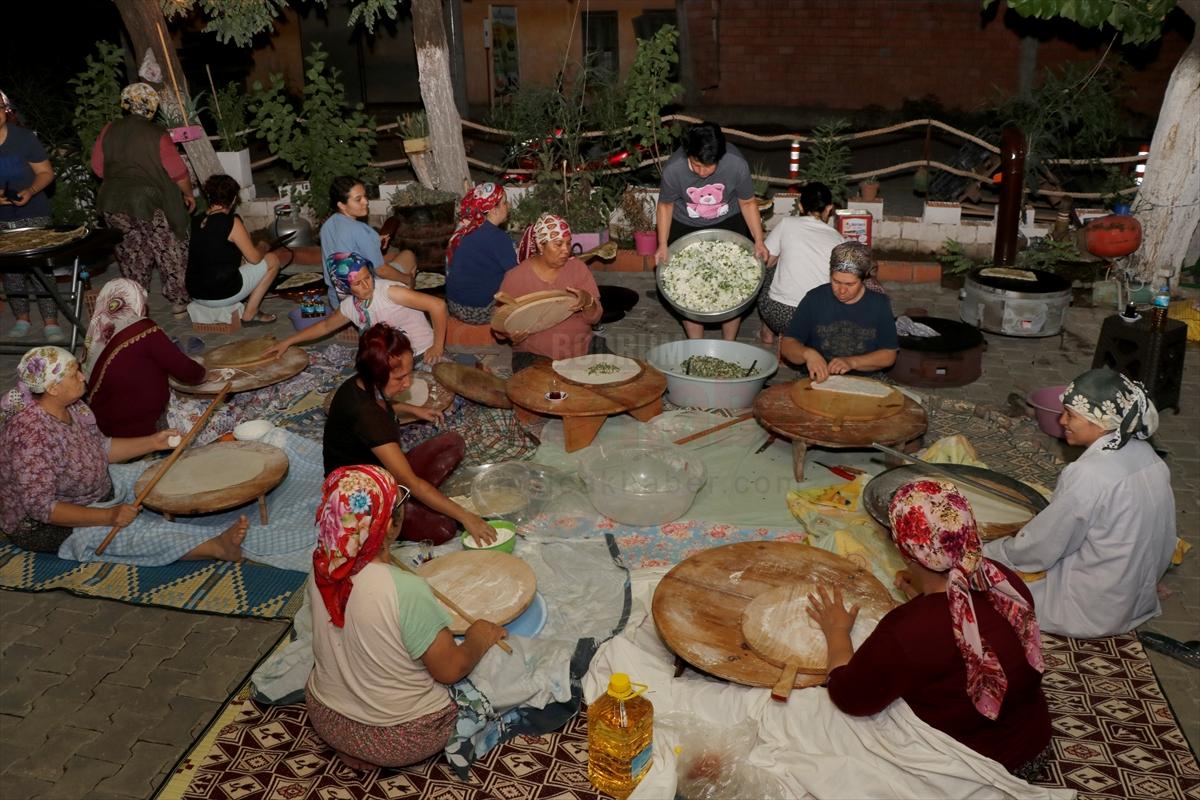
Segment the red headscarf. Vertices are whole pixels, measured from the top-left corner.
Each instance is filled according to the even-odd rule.
[[[518,246],[518,261],[524,261],[532,256],[539,250],[540,246],[552,241],[561,240],[571,233],[568,223],[561,217],[546,213],[538,217],[536,221],[525,230]]]
[[[338,468],[327,477],[323,486],[323,499],[317,510],[318,540],[313,556],[314,579],[334,625],[341,628],[344,624],[344,614],[353,586],[352,577],[375,558],[383,543],[392,518],[398,491],[395,480],[387,470],[377,466],[360,465]]]
[[[484,223],[487,213],[497,206],[505,196],[505,190],[501,185],[491,182],[475,185],[460,201],[459,218],[456,229],[450,237],[446,252],[446,261],[448,267],[463,238],[480,227]]]
[[[984,558],[975,520],[968,501],[952,483],[926,479],[906,483],[894,495],[889,508],[892,536],[903,555],[936,572],[948,572],[946,586],[954,637],[965,663],[967,675],[967,690],[976,709],[988,719],[997,719],[1009,682],[992,648],[981,639],[970,590],[985,591],[992,606],[1009,622],[1022,644],[1028,663],[1040,673],[1044,669],[1038,624],[1031,604],[1024,599],[995,564]]]

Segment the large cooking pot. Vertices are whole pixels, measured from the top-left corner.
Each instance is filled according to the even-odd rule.
[[[1032,270],[1036,280],[1027,281],[982,274],[983,269],[976,269],[968,275],[960,294],[960,315],[963,321],[988,332],[1018,337],[1042,337],[1058,334],[1062,328],[1066,311],[1071,299],[1071,284],[1067,279],[1049,272]]]
[[[664,288],[663,281],[664,269],[673,257],[688,246],[700,242],[716,241],[733,242],[754,257],[754,244],[749,238],[735,232],[721,229],[702,229],[681,237],[669,246],[667,262],[660,266],[656,272],[656,281],[659,293],[679,314],[690,320],[702,323],[719,323],[738,317],[753,305],[762,287],[765,277],[765,268],[761,261],[755,256],[758,267],[758,277],[756,287],[744,302],[733,308],[718,312],[703,312],[689,309],[675,301]]]

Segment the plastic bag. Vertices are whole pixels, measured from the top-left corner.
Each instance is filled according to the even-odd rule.
[[[758,741],[757,723],[750,719],[732,727],[724,728],[698,716],[676,711],[656,718],[656,728],[667,730],[675,741],[677,783],[675,800],[769,800],[786,797],[786,789],[777,777],[749,763],[749,754]]]

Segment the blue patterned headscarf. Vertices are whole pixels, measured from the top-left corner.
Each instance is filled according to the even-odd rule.
[[[335,252],[328,257],[325,267],[327,280],[335,290],[339,299],[343,299],[351,294],[350,284],[359,271],[365,269],[374,276],[374,270],[370,261],[357,253],[349,252]]]
[[[1099,368],[1086,371],[1067,386],[1062,399],[1065,408],[1105,430],[1115,432],[1110,441],[1103,445],[1104,450],[1118,450],[1126,445],[1131,438],[1147,439],[1156,431],[1159,421],[1157,409],[1149,398],[1142,384],[1108,368]]]

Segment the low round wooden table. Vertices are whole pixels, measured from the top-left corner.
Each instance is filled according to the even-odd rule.
[[[753,410],[757,421],[771,433],[792,441],[794,473],[797,481],[804,480],[804,463],[808,447],[813,446],[834,449],[869,449],[874,442],[886,445],[904,445],[919,439],[927,431],[927,417],[923,408],[914,400],[901,392],[905,405],[900,412],[881,419],[862,421],[845,420],[838,422],[809,412],[795,405],[790,396],[791,382],[770,387],[759,394],[755,400]]]
[[[172,467],[172,471],[197,458],[212,459],[211,453],[217,453],[225,461],[239,458],[241,454],[252,453],[262,460],[262,465],[256,476],[228,486],[187,494],[167,494],[159,490],[162,482],[144,499],[143,506],[162,513],[169,522],[177,515],[189,515],[210,513],[239,507],[257,499],[261,524],[268,524],[268,512],[264,497],[284,480],[289,468],[288,456],[280,448],[258,442],[231,442],[217,441],[184,453]],[[146,469],[135,484],[134,491],[138,496],[162,464],[157,461]]]
[[[290,379],[306,369],[309,364],[309,354],[300,347],[290,347],[281,357],[262,363],[244,367],[229,367],[233,384],[230,394],[260,389]],[[225,386],[226,380],[219,377],[198,384],[188,385],[171,378],[168,384],[178,392],[198,396],[215,396]],[[222,368],[209,367],[210,377]]]
[[[549,362],[540,362],[518,372],[507,382],[507,395],[514,405],[519,419],[530,422],[538,415],[557,416],[563,418],[566,452],[580,450],[592,442],[608,416],[627,412],[636,419],[645,422],[662,412],[662,400],[667,384],[665,375],[644,361],[635,359],[642,367],[642,372],[632,381],[615,385],[587,386],[571,382],[557,374]],[[566,399],[555,401],[547,400],[546,395],[556,383],[558,390],[568,393]]]

